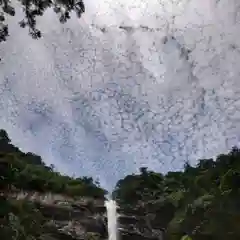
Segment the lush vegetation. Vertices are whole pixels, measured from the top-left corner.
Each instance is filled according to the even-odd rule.
[[[30,240],[41,239],[41,237],[44,232],[43,225],[46,221],[46,220],[41,213],[34,203],[27,202],[22,200],[7,200],[3,196],[0,199],[0,234],[3,240]]]
[[[173,240],[179,240],[185,233],[195,240],[213,240],[240,239],[240,162],[240,149],[234,148],[227,154],[219,155],[216,160],[210,159],[201,159],[195,167],[187,163],[185,165],[184,171],[180,172],[170,172],[164,175],[150,171],[146,168],[140,168],[140,174],[127,176],[125,179],[119,181],[113,194],[120,204],[126,208],[139,206],[139,213],[144,214],[144,211],[155,214],[155,219],[150,222],[166,230],[166,239]]]
[[[137,215],[146,215],[151,212],[155,217],[148,221],[153,228],[165,228],[166,240],[179,240],[184,235],[189,236],[194,240],[224,240],[228,239],[235,240],[240,239],[240,149],[234,148],[227,154],[221,154],[215,159],[200,159],[195,167],[186,163],[183,171],[169,172],[165,175],[151,171],[146,168],[141,168],[139,174],[131,174],[118,182],[113,194],[123,209],[135,209]],[[43,227],[46,220],[41,213],[37,204],[19,200],[10,200],[6,198],[7,193],[18,190],[58,193],[64,195],[75,197],[88,196],[92,198],[103,199],[106,193],[93,179],[88,177],[74,178],[62,175],[54,170],[54,166],[46,166],[40,157],[32,153],[24,153],[12,145],[8,135],[4,130],[0,130],[0,221],[0,235],[5,239],[23,240],[27,239],[37,240],[46,239]]]
[[[36,155],[32,153],[24,153],[16,147],[12,145],[7,133],[3,130],[0,130],[0,176],[1,180],[0,184],[0,188],[5,189],[5,191],[9,191],[12,189],[19,189],[29,191],[46,192],[57,193],[74,197],[81,196],[87,196],[95,198],[102,198],[103,200],[105,194],[107,193],[104,189],[100,188],[99,183],[95,182],[91,177],[74,178],[67,176],[62,175],[58,172],[54,171],[54,166],[46,166],[41,157]]]
[[[49,220],[42,215],[39,203],[22,200],[13,199],[8,197],[11,193],[21,190],[21,191],[45,193],[50,192],[60,194],[64,196],[69,196],[73,198],[85,197],[89,197],[92,199],[104,199],[107,192],[99,186],[99,183],[93,181],[92,177],[72,178],[68,176],[64,176],[54,170],[54,166],[46,166],[42,159],[38,156],[32,153],[24,153],[12,144],[5,130],[0,130],[0,235],[3,240],[43,240],[51,239],[46,234],[46,227],[45,225]]]

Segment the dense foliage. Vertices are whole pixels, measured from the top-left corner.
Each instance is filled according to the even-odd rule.
[[[68,176],[64,176],[54,170],[54,166],[46,166],[42,159],[38,156],[32,153],[24,153],[12,144],[5,130],[0,130],[0,235],[3,240],[42,240],[53,239],[46,235],[47,234],[46,225],[49,220],[42,213],[39,203],[25,200],[10,198],[8,196],[19,191],[45,193],[49,192],[52,194],[57,193],[65,197],[69,196],[73,198],[85,197],[89,197],[92,199],[104,199],[107,192],[99,186],[99,183],[93,181],[92,177],[72,178]]]
[[[30,35],[35,39],[40,38],[41,34],[40,30],[36,28],[36,18],[43,15],[45,11],[49,8],[53,8],[54,12],[59,15],[59,21],[62,23],[66,22],[70,17],[70,13],[74,10],[79,18],[85,10],[84,4],[83,4],[82,0],[76,1],[78,0],[58,0],[54,1],[50,0],[20,0],[14,3],[14,6],[22,9],[24,16],[24,18],[19,22],[19,26],[23,28],[28,27]],[[5,20],[7,16],[15,16],[15,9],[9,0],[0,0],[0,42],[5,41],[9,33],[8,26]]]
[[[46,220],[41,213],[37,207],[32,203],[20,200],[21,201],[7,200],[2,198],[0,201],[0,235],[3,240],[31,240],[38,239],[40,240],[43,233],[43,225],[46,221]]]
[[[201,159],[195,167],[187,163],[185,165],[184,171],[180,172],[170,172],[164,175],[150,171],[146,168],[140,168],[140,174],[127,176],[126,178],[118,182],[113,195],[122,206],[128,207],[139,206],[139,210],[143,215],[145,211],[156,215],[152,223],[166,230],[166,238],[172,240],[179,240],[182,236],[186,234],[196,240],[213,240],[240,239],[240,175],[240,149],[234,148],[227,154],[221,154],[215,160],[211,159]]]
[[[106,191],[99,186],[91,177],[74,178],[67,176],[62,175],[58,172],[54,171],[54,166],[46,166],[41,157],[36,155],[32,153],[24,153],[16,147],[12,145],[7,133],[3,130],[0,130],[0,179],[1,177],[0,186],[0,190],[10,191],[12,189],[19,189],[29,191],[46,192],[57,193],[74,197],[79,196],[87,196],[95,198],[99,198],[103,199]]]
[[[240,166],[240,149],[234,148],[227,154],[221,154],[215,159],[200,159],[195,167],[186,163],[183,171],[169,172],[165,175],[151,171],[146,168],[141,168],[139,174],[131,174],[118,182],[113,194],[122,208],[137,211],[136,215],[153,216],[148,221],[152,229],[160,228],[165,229],[166,240],[179,240],[184,235],[186,239],[201,240],[224,240],[228,239],[235,240],[240,239]],[[40,157],[32,153],[24,153],[14,146],[4,130],[0,130],[0,221],[0,235],[5,239],[23,240],[27,239],[40,240],[44,235],[43,227],[46,220],[36,204],[20,200],[10,200],[5,197],[6,193],[19,189],[27,191],[48,192],[57,193],[74,197],[85,196],[103,199],[106,193],[91,177],[73,178],[62,175],[54,170],[53,166],[46,166]]]

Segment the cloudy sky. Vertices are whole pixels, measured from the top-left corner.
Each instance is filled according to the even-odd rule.
[[[239,38],[240,28],[240,2],[236,0],[152,0],[150,4],[142,0],[104,0],[98,5],[92,0],[87,0],[86,5],[86,12],[81,19],[72,18],[67,24],[60,25],[55,14],[49,11],[39,21],[39,27],[43,33],[43,38],[34,42],[25,31],[19,28],[15,19],[9,18],[11,36],[6,43],[0,45],[0,53],[2,60],[0,64],[0,127],[6,129],[15,144],[25,151],[31,151],[41,155],[47,164],[53,163],[59,171],[67,174],[86,175],[99,179],[103,187],[111,190],[118,179],[138,170],[142,165],[158,171],[165,172],[169,170],[180,169],[186,159],[195,164],[197,158],[212,157],[229,150],[233,145],[240,145],[240,42]],[[21,12],[15,17],[21,20]]]

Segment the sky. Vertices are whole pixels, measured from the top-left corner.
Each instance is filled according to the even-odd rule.
[[[79,19],[73,16],[65,25],[58,24],[57,16],[50,10],[38,21],[38,27],[42,30],[43,36],[40,40],[32,40],[28,35],[27,30],[20,29],[16,20],[21,20],[21,12],[17,13],[16,18],[9,18],[10,36],[7,42],[0,45],[1,60],[0,65],[0,128],[6,129],[13,142],[24,151],[30,151],[40,155],[47,164],[54,164],[57,170],[65,174],[80,176],[91,176],[99,181],[104,188],[111,190],[120,178],[137,171],[141,167],[145,166],[152,170],[164,172],[181,169],[185,161],[195,164],[197,159],[214,157],[218,154],[226,152],[233,146],[240,146],[240,70],[239,66],[240,58],[240,2],[236,0],[152,0],[150,4],[142,0],[127,0],[112,1],[103,0],[98,6],[94,0],[85,1],[86,13]]]

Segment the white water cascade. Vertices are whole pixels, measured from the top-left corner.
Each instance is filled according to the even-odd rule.
[[[117,220],[118,216],[117,211],[117,205],[115,201],[110,199],[105,202],[105,205],[107,209],[108,227],[108,240],[118,240],[118,233]]]

